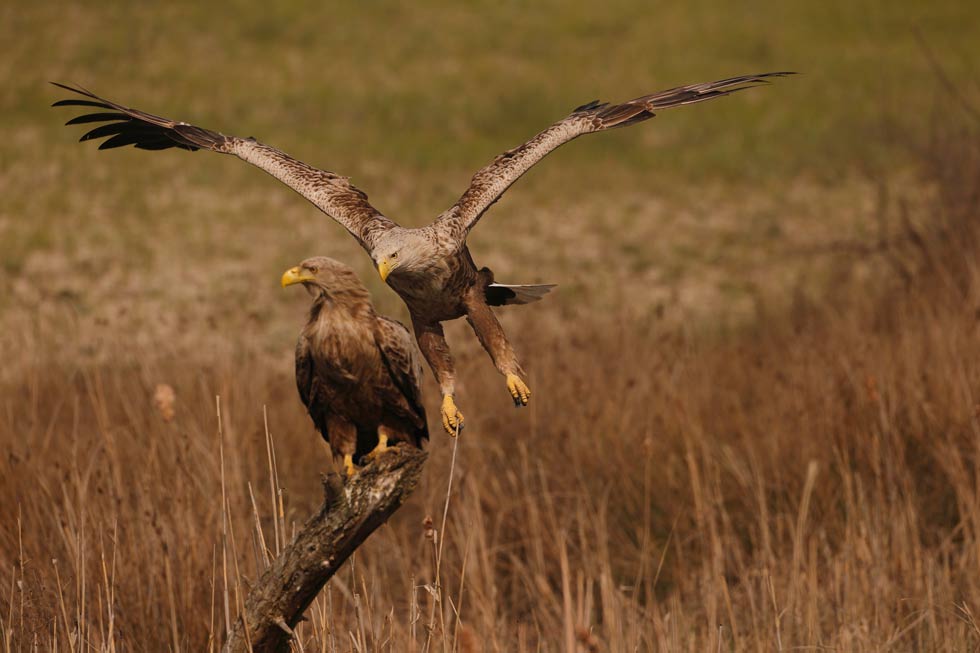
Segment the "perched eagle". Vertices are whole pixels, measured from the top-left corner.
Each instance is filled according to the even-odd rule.
[[[370,458],[386,449],[388,444],[406,443],[418,448],[429,436],[420,390],[421,366],[411,335],[401,323],[375,313],[368,292],[351,268],[330,258],[316,256],[282,274],[282,287],[303,283],[313,297],[308,320],[299,337],[296,350],[296,380],[299,393],[316,427],[336,455],[342,456],[348,477],[355,472],[354,461],[366,456]]]
[[[441,322],[465,316],[501,374],[516,405],[526,405],[530,394],[521,366],[490,306],[521,304],[540,299],[553,285],[512,286],[496,284],[489,268],[477,269],[466,244],[466,237],[484,213],[524,173],[557,147],[585,134],[636,124],[654,116],[656,110],[710,100],[793,73],[772,72],[674,88],[613,105],[596,102],[585,104],[518,147],[504,152],[475,174],[469,186],[457,202],[428,225],[420,228],[403,228],[372,207],[364,193],[350,184],[347,178],[312,167],[254,139],[230,136],[122,106],[77,87],[55,85],[88,98],[62,100],[53,106],[89,106],[99,111],[75,117],[66,124],[105,123],[84,134],[82,141],[107,137],[99,149],[131,145],[143,149],[205,149],[233,155],[261,168],[289,186],[345,227],[371,256],[381,276],[407,303],[420,349],[434,372],[443,396],[441,409],[444,428],[452,434],[464,421],[454,402],[454,367]]]

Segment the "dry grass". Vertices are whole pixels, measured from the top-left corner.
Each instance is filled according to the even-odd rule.
[[[508,312],[508,326],[524,350],[536,395],[529,411],[504,410],[507,395],[470,338],[457,338],[469,427],[458,442],[452,500],[442,541],[438,539],[453,446],[437,435],[425,479],[414,500],[369,541],[311,608],[298,650],[344,651],[721,650],[974,650],[980,643],[980,367],[980,278],[979,149],[971,132],[938,135],[918,152],[934,202],[910,215],[901,194],[881,193],[879,217],[898,226],[860,258],[843,248],[832,256],[836,275],[821,293],[799,292],[791,306],[758,304],[754,321],[720,334],[685,328],[628,311],[540,325],[534,310]],[[289,370],[243,337],[183,359],[122,336],[117,356],[88,362],[45,354],[42,340],[29,340],[9,363],[2,390],[0,485],[0,639],[3,651],[215,650],[255,576],[297,523],[319,502],[317,474],[327,461],[295,397]],[[171,407],[161,382],[175,389],[172,421],[157,409]]]

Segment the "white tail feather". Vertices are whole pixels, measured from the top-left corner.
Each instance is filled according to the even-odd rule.
[[[493,283],[488,288],[488,297],[494,293],[492,289],[500,289],[503,293],[504,297],[501,303],[503,305],[525,304],[540,300],[546,294],[558,284],[528,284],[512,285]],[[509,295],[513,292],[513,296]]]

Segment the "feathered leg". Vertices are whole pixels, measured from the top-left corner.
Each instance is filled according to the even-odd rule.
[[[386,426],[382,425],[377,428],[378,444],[374,449],[365,456],[366,460],[372,461],[389,449],[388,443],[391,435],[391,431]]]
[[[357,429],[353,424],[345,419],[332,414],[328,419],[329,443],[335,454],[343,456],[343,463],[347,477],[353,476],[356,471],[353,461],[353,456],[356,450],[357,442]]]
[[[443,426],[450,435],[455,435],[457,431],[463,428],[463,416],[456,407],[453,399],[455,380],[455,376],[452,356],[441,325],[437,322],[426,322],[413,315],[412,320],[416,338],[420,350],[427,361],[440,387],[443,397],[441,411]]]
[[[505,376],[507,386],[516,406],[527,405],[531,392],[523,379],[524,373],[501,325],[486,302],[485,293],[480,286],[474,286],[465,296],[464,301],[467,311],[467,320],[473,329],[485,350],[489,353],[498,371]]]

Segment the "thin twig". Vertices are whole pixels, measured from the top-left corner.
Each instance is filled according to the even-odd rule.
[[[459,435],[459,426],[457,425],[453,439],[453,444],[449,476],[442,520],[438,537],[435,570],[435,598],[430,615],[430,619],[424,651],[428,651],[432,634],[435,627],[435,611],[437,606],[442,600],[441,563],[445,531],[452,489]],[[439,606],[444,648],[445,648],[445,623],[443,611],[440,604]]]

